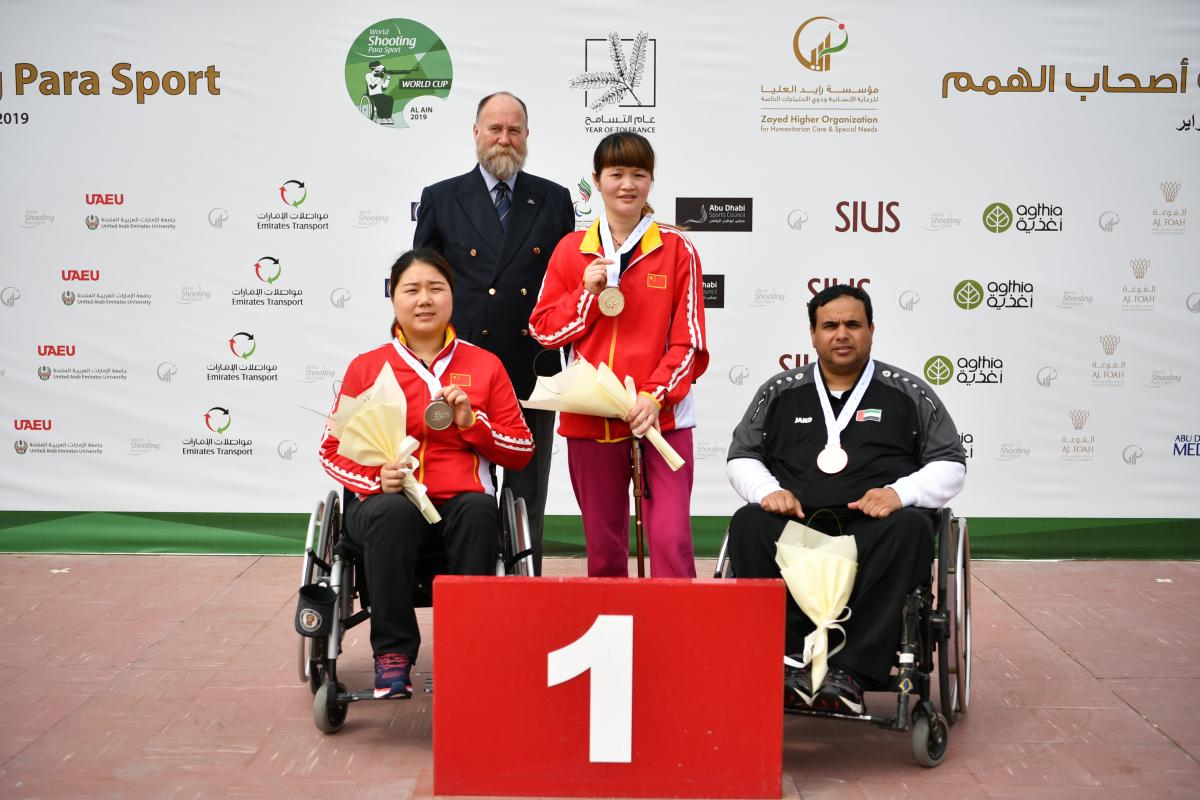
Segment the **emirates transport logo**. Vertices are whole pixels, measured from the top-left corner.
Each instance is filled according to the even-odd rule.
[[[248,360],[256,350],[257,345],[253,333],[243,332],[236,332],[228,341],[231,352],[237,357],[244,360]]]
[[[230,428],[232,420],[230,412],[228,409],[220,407],[211,407],[204,415],[204,421],[207,428],[212,432],[223,435]]]
[[[281,275],[281,267],[279,259],[269,256],[264,256],[256,261],[254,267],[257,278],[262,282],[269,284],[275,283]]]
[[[807,20],[798,27],[793,36],[793,53],[798,62],[807,69],[817,72],[826,72],[830,70],[832,54],[844,51],[848,44],[848,35],[845,24],[827,16],[816,16]]]
[[[307,198],[307,190],[305,184],[301,181],[294,179],[289,179],[282,184],[279,188],[281,198],[284,203],[292,207],[297,208],[303,204]]]

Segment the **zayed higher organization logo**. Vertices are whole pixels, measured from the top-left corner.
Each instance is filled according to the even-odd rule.
[[[807,69],[816,72],[826,72],[830,70],[832,54],[844,51],[848,45],[848,35],[845,24],[827,16],[816,16],[805,21],[796,30],[793,36],[793,53],[798,62]]]

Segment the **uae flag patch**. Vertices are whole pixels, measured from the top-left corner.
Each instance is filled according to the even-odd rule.
[[[880,422],[882,417],[882,409],[861,409],[856,412],[855,418],[857,422]]]

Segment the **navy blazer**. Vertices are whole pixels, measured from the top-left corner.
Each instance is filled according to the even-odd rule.
[[[520,399],[528,397],[535,383],[535,358],[537,374],[556,374],[561,368],[557,350],[538,357],[542,349],[528,333],[528,321],[537,298],[551,254],[561,238],[574,229],[574,213],[567,188],[522,171],[517,176],[507,231],[501,225],[478,165],[469,172],[426,187],[422,193],[413,243],[414,248],[431,247],[441,252],[451,264],[455,277],[453,324],[459,336],[494,353],[501,359]]]

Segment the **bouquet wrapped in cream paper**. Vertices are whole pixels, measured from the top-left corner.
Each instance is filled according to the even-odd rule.
[[[631,377],[626,376],[623,384],[606,364],[595,367],[581,357],[565,370],[554,376],[540,377],[530,397],[520,402],[524,407],[620,419],[624,419],[634,407],[637,397],[636,387]],[[658,429],[651,427],[644,436],[663,457],[672,471],[678,470],[685,462],[666,441]]]
[[[429,523],[433,524],[442,520],[439,513],[427,496],[426,488],[412,476],[419,462],[411,455],[420,447],[420,441],[406,434],[407,401],[390,365],[385,363],[372,387],[357,397],[342,395],[339,399],[338,410],[328,418],[333,432],[339,441],[338,454],[365,466],[378,466],[395,461],[407,462],[411,467],[403,473],[403,492],[418,508]]]
[[[857,546],[853,536],[829,536],[792,520],[787,524],[777,542],[776,560],[791,596],[817,628],[805,638],[802,664],[787,663],[797,667],[812,663],[812,687],[814,691],[819,688],[827,673],[827,658],[844,647],[844,640],[830,652],[828,648],[828,632],[833,628],[846,635],[840,624],[850,617],[850,609],[846,608],[857,572]]]

